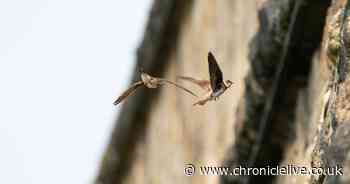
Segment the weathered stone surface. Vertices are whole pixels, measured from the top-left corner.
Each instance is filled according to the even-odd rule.
[[[240,120],[244,122],[235,122],[243,125],[237,136],[231,153],[228,157],[226,164],[232,167],[237,167],[241,165],[248,167],[276,167],[282,160],[290,146],[297,138],[295,112],[297,106],[298,96],[307,87],[311,61],[316,49],[320,46],[327,9],[329,5],[329,1],[303,1],[283,1],[272,0],[263,2],[259,10],[259,20],[260,26],[258,31],[251,43],[249,57],[251,68],[246,79],[245,86],[245,100],[242,102],[245,108],[244,116]],[[221,183],[271,183],[274,177],[272,176],[224,176]]]
[[[157,94],[142,95],[142,98],[149,98],[150,103],[142,103],[141,97],[133,96],[139,99],[134,101],[131,99],[124,105],[124,109],[118,123],[123,123],[134,128],[138,127],[143,130],[140,137],[128,148],[133,154],[118,157],[130,160],[122,162],[128,166],[125,171],[125,180],[117,176],[123,172],[123,167],[108,163],[112,157],[120,153],[115,149],[123,149],[121,145],[117,146],[113,142],[131,142],[124,139],[129,137],[133,139],[138,133],[130,129],[126,132],[115,131],[112,136],[112,143],[109,147],[104,160],[98,181],[104,184],[125,182],[126,183],[149,183],[153,184],[162,183],[218,183],[219,176],[202,176],[198,174],[193,177],[184,176],[184,167],[188,162],[197,165],[221,165],[224,157],[234,138],[233,123],[235,119],[235,110],[243,91],[243,79],[248,68],[248,43],[256,29],[255,0],[241,1],[221,0],[223,1],[202,0],[193,2],[183,18],[177,17],[179,32],[176,40],[169,50],[160,48],[151,44],[159,44],[164,38],[154,35],[143,42],[151,45],[143,45],[138,53],[139,65],[146,65],[145,69],[157,76],[161,76],[171,80],[176,80],[177,75],[192,76],[198,78],[209,79],[207,57],[207,51],[213,51],[223,71],[224,77],[235,82],[234,86],[221,97],[219,101],[209,103],[203,107],[193,107],[192,104],[197,100],[173,88],[162,88]],[[128,120],[124,119],[129,115],[123,114],[130,110],[130,105],[136,111],[145,111],[146,115],[138,114]],[[186,82],[180,83],[192,89],[199,95],[205,94],[200,89]],[[162,26],[164,15],[153,20]],[[156,60],[151,62],[144,60],[150,56]],[[167,55],[162,61],[157,54]],[[176,4],[184,3],[184,1],[171,1]],[[152,28],[157,32],[164,34],[160,29]],[[164,68],[164,72],[158,72],[159,67]],[[117,134],[134,134],[129,136],[121,136]],[[166,1],[162,6],[169,5],[170,1]],[[147,90],[139,93],[148,94]],[[169,12],[174,11],[170,7]],[[153,53],[154,57],[147,52]],[[141,103],[136,102],[141,99]],[[116,129],[121,127],[117,125]]]
[[[143,91],[133,97],[124,107],[101,166],[100,173],[96,183],[100,184],[128,183],[132,184],[145,183],[155,184],[166,183],[221,183],[225,184],[238,183],[275,183],[290,184],[295,183],[318,184],[325,183],[340,184],[350,183],[350,64],[350,0],[325,0],[319,1],[303,0],[299,7],[294,5],[301,1],[289,0],[226,0],[214,1],[210,0],[190,1],[157,0],[142,44],[138,52],[138,64],[143,66],[154,75],[176,80],[177,75],[192,76],[196,78],[209,78],[206,57],[208,51],[212,51],[216,56],[226,78],[235,82],[234,86],[215,102],[211,102],[203,107],[192,107],[195,99],[172,88],[164,88],[158,91]],[[254,167],[296,165],[310,167],[343,167],[343,176],[292,176],[258,177],[228,176],[200,176],[198,166],[194,177],[184,176],[183,168],[188,162],[197,166],[208,165],[220,166],[224,165],[234,167],[240,165]],[[203,95],[201,90],[187,83],[180,83]],[[294,7],[298,7],[293,25]],[[279,69],[282,61],[285,65]],[[134,81],[138,77],[135,72]]]
[[[350,90],[349,71],[349,60],[350,42],[349,38],[350,6],[350,2],[342,1],[338,2],[334,1],[329,15],[329,20],[326,28],[328,31],[326,35],[326,51],[328,58],[328,63],[331,63],[331,74],[329,78],[330,87],[329,88],[330,97],[328,101],[328,107],[325,112],[325,116],[324,121],[319,121],[320,128],[317,134],[317,141],[312,156],[312,166],[320,166],[325,168],[329,168],[339,166],[344,168],[344,176],[318,176],[311,177],[311,183],[345,183],[349,182],[348,176],[346,173],[348,172],[349,164],[348,157],[350,149],[349,143],[350,133],[350,118],[349,114],[350,107],[348,107]]]
[[[126,183],[170,183],[208,183],[218,183],[219,176],[201,176],[197,167],[198,174],[192,177],[185,176],[183,170],[186,163],[191,163],[197,166],[204,165],[222,165],[222,161],[234,138],[233,125],[235,118],[234,113],[239,100],[243,92],[243,79],[248,68],[247,55],[248,43],[256,29],[256,16],[254,11],[245,11],[250,9],[255,10],[255,2],[251,0],[245,1],[234,1],[228,0],[220,1],[202,0],[195,1],[189,14],[181,23],[181,29],[178,44],[170,53],[169,62],[164,77],[175,81],[177,75],[192,76],[196,78],[209,79],[207,57],[207,52],[212,51],[216,57],[225,77],[235,82],[234,86],[221,97],[219,101],[209,103],[202,107],[192,107],[195,99],[171,88],[164,88],[160,93],[153,106],[148,109],[150,113],[149,118],[145,121],[149,122],[147,134],[138,149],[138,153]],[[198,94],[203,96],[204,92],[195,86],[185,82],[180,83],[192,89]]]

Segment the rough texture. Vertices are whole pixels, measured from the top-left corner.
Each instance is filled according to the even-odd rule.
[[[170,183],[220,183],[224,184],[239,183],[270,183],[343,184],[350,182],[350,64],[350,1],[344,0],[248,0],[244,1],[232,0],[201,0],[193,1],[155,0],[143,41],[139,50],[137,62],[153,75],[164,77],[175,81],[178,74],[208,79],[207,52],[212,51],[216,56],[226,78],[236,82],[218,101],[209,103],[203,107],[192,107],[193,98],[173,88],[163,88],[159,90],[145,90],[137,93],[125,103],[104,158],[96,183],[107,184],[128,183],[132,184],[147,183],[153,184]],[[223,165],[233,167],[240,165],[249,167],[284,166],[290,164],[308,167],[326,167],[343,166],[343,176],[256,176],[252,177],[236,176],[201,176],[198,166],[209,165],[218,166]],[[183,168],[188,162],[197,166],[195,177],[184,176]],[[185,82],[179,82],[200,94],[204,94],[200,89]],[[135,69],[134,81],[139,78]]]
[[[350,42],[349,37],[350,33],[349,29],[350,17],[350,1],[340,1],[338,2],[334,1],[332,6],[333,10],[330,11],[328,27],[328,36],[327,48],[328,60],[331,71],[331,74],[328,80],[330,84],[326,94],[329,93],[329,98],[326,99],[327,107],[324,111],[324,116],[323,121],[319,121],[319,130],[317,134],[317,141],[312,154],[312,166],[317,166],[327,168],[338,166],[343,167],[344,176],[328,176],[326,175],[318,177],[317,176],[311,177],[311,182],[316,184],[323,183],[349,183],[349,157],[350,145],[348,141],[350,140],[350,135],[349,96],[350,92],[349,69],[348,65],[349,61]]]
[[[251,43],[250,50],[250,58],[251,70],[246,78],[245,87],[245,98],[241,105],[245,107],[240,119],[236,124],[241,124],[241,128],[234,144],[225,165],[232,167],[244,166],[245,167],[276,167],[281,161],[289,144],[295,139],[296,119],[295,110],[297,106],[298,96],[303,89],[307,87],[311,60],[316,50],[320,45],[325,18],[329,2],[325,1],[311,2],[305,2],[290,0],[272,0],[263,2],[259,10],[259,20],[260,26],[258,32]],[[222,178],[222,183],[272,183],[273,176],[228,176]]]
[[[134,184],[143,183],[158,184],[198,183],[203,184],[218,183],[219,176],[204,176],[196,175],[192,177],[185,176],[183,169],[188,162],[197,166],[204,165],[222,165],[222,161],[235,136],[232,129],[235,118],[234,113],[239,100],[243,92],[243,79],[248,68],[247,56],[248,52],[248,43],[254,33],[256,17],[252,13],[244,10],[255,9],[255,1],[235,1],[227,0],[221,1],[203,0],[194,2],[189,16],[182,21],[180,34],[177,46],[171,52],[168,65],[164,77],[175,81],[177,75],[191,76],[205,79],[209,79],[207,57],[209,49],[214,53],[224,73],[224,78],[232,80],[236,83],[216,102],[210,102],[205,106],[193,107],[192,105],[197,99],[170,88],[165,88],[160,92],[159,96],[150,109],[149,123],[147,134],[138,149],[138,153],[127,183]],[[206,93],[197,87],[185,82],[179,81],[182,85],[190,88],[200,95]]]

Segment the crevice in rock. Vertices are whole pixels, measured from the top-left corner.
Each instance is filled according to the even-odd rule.
[[[350,19],[350,1],[346,1],[345,7],[339,7],[340,15],[340,31],[338,30],[332,29],[334,35],[339,37],[336,42],[340,46],[336,48],[335,56],[330,58],[336,58],[331,84],[330,91],[329,106],[325,113],[325,121],[320,124],[320,129],[318,133],[317,142],[312,154],[312,167],[321,167],[326,169],[333,168],[337,166],[343,168],[343,172],[348,171],[350,165],[349,163],[350,157],[349,159],[350,148],[349,144],[350,134],[350,117],[349,108],[350,100],[349,96],[350,92],[349,67],[349,53],[350,49],[349,45],[350,41],[349,37],[350,33],[349,27]],[[333,175],[311,176],[311,183],[315,184],[342,183],[349,183],[350,181],[347,172],[343,176],[337,175],[338,176]]]
[[[293,29],[290,25],[292,19],[293,9],[298,2],[293,0],[270,0],[265,3],[259,11],[259,17],[260,27],[258,32],[252,41],[250,47],[250,54],[251,70],[246,78],[245,87],[245,94],[243,103],[245,109],[243,114],[243,118],[238,118],[241,122],[235,122],[244,126],[239,130],[235,130],[237,133],[234,145],[228,154],[227,159],[224,165],[232,167],[244,166],[245,167],[275,167],[279,164],[283,157],[284,151],[286,146],[293,136],[295,129],[295,109],[299,91],[305,88],[309,77],[311,61],[315,51],[320,45],[328,7],[331,1],[303,1],[297,12]],[[274,176],[224,176],[220,178],[222,184],[237,183],[273,183]],[[259,149],[256,158],[253,162],[250,162],[253,149],[258,143]],[[286,63],[277,79],[275,75],[278,70],[279,62],[284,62]],[[266,126],[261,134],[261,127],[262,119],[266,119]],[[284,44],[287,37],[290,28],[290,42],[286,45]],[[284,46],[287,50],[285,58],[281,59]],[[276,88],[276,93],[271,93],[273,88]],[[271,108],[267,108],[269,103],[271,104]]]

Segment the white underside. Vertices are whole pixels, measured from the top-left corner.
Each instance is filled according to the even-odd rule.
[[[225,89],[220,89],[220,90],[215,92],[214,94],[213,92],[211,96],[214,98],[217,98],[224,93]]]

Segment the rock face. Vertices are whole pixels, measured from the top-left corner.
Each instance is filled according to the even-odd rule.
[[[192,106],[196,99],[174,88],[166,87],[159,90],[143,90],[125,103],[111,138],[111,142],[106,151],[96,182],[100,184],[135,183],[175,183],[220,183],[224,184],[239,183],[350,183],[349,169],[350,131],[350,79],[349,75],[350,43],[350,1],[342,0],[324,0],[320,1],[306,0],[247,0],[243,1],[223,0],[218,1],[206,0],[189,1],[185,0],[155,0],[143,41],[138,51],[137,62],[149,73],[175,81],[177,75],[208,79],[207,51],[212,51],[216,57],[226,79],[234,80],[234,85],[217,101],[196,107]],[[322,175],[286,176],[205,176],[200,174],[200,166],[255,167],[282,167],[287,165],[328,168],[335,167],[342,167],[343,176]],[[192,164],[197,167],[194,176],[185,176],[184,171],[185,164]],[[193,90],[200,95],[205,93],[200,88],[182,81],[177,82]],[[135,69],[134,81],[139,78]]]

